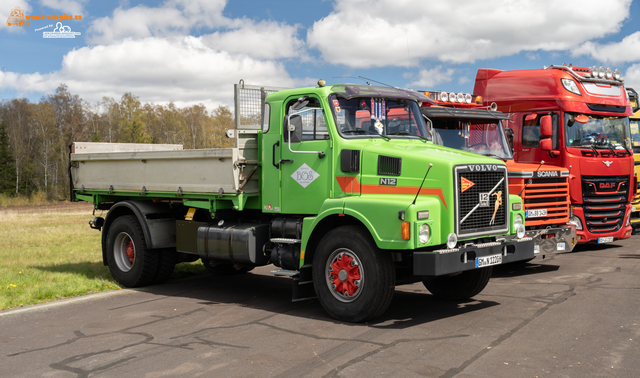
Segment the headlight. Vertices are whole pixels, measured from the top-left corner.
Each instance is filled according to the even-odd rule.
[[[520,214],[516,214],[514,218],[514,228],[517,228],[519,225],[523,225],[523,219],[521,215]]]
[[[448,248],[451,249],[455,248],[457,244],[457,235],[454,233],[450,233],[447,238],[447,243],[446,243]]]
[[[419,229],[419,230],[418,234],[420,243],[425,244],[429,241],[430,235],[430,228],[428,224],[422,224]]]
[[[620,81],[621,79],[621,73],[620,69],[615,69],[614,73],[614,77],[616,81],[617,80]]]
[[[565,89],[575,94],[580,95],[581,95],[581,93],[577,85],[574,80],[563,78],[561,81]]]
[[[598,77],[602,79],[603,78],[605,77],[606,68],[602,66],[600,67],[599,68],[598,73]]]
[[[522,224],[520,224],[516,226],[516,237],[519,239],[523,238],[525,235],[525,226]]]
[[[582,230],[582,225],[581,220],[576,216],[572,216],[568,223],[571,224],[575,225],[577,230]]]
[[[457,100],[457,95],[455,93],[451,92],[449,95],[449,101],[452,102],[456,102]]]
[[[471,94],[466,94],[465,97],[465,101],[467,104],[471,104],[472,102],[472,98]]]

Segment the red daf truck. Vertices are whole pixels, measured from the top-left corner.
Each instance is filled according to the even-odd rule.
[[[434,92],[424,91],[425,95],[432,99],[434,103],[423,103],[421,110],[423,115],[429,120],[434,143],[503,160],[507,165],[510,194],[518,195],[522,198],[526,219],[519,219],[520,223],[524,222],[526,229],[526,235],[534,239],[534,251],[536,256],[572,251],[576,244],[576,226],[568,223],[570,218],[569,173],[568,169],[547,164],[536,164],[518,163],[513,160],[512,148],[503,126],[511,119],[501,112],[488,109],[482,106],[482,101],[479,96],[469,94],[438,91]]]
[[[544,160],[546,165],[560,166],[569,169],[569,185],[572,210],[570,223],[576,224],[578,243],[608,243],[618,239],[628,238],[632,232],[630,224],[631,201],[637,190],[637,179],[634,174],[634,161],[630,138],[629,117],[633,114],[619,70],[596,67],[552,66],[541,69],[506,71],[491,69],[480,69],[477,74],[474,93],[481,96],[484,106],[492,106],[505,113],[513,120],[507,126],[513,130],[514,158],[516,162],[539,164]]]

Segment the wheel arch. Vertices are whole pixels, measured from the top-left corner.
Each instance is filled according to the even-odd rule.
[[[156,203],[145,201],[122,201],[113,205],[110,209],[105,218],[102,234],[102,249],[103,265],[108,265],[107,258],[106,243],[109,230],[114,221],[121,216],[132,215],[136,217],[142,229],[146,245],[150,249],[170,248],[175,247],[175,219],[168,204]]]
[[[371,232],[361,220],[353,216],[335,213],[327,216],[318,221],[313,227],[313,230],[307,240],[305,249],[304,258],[301,257],[300,267],[306,264],[311,265],[316,250],[321,239],[325,235],[331,230],[342,226],[351,225],[360,225],[369,235],[373,239]]]

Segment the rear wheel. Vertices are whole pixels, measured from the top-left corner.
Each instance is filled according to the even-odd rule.
[[[343,226],[329,232],[321,241],[315,253],[313,261],[313,280],[317,296],[326,313],[339,320],[353,322],[365,321],[381,315],[388,307],[392,299],[395,287],[395,272],[391,255],[378,249],[366,230],[357,226]]]
[[[106,248],[108,265],[111,273],[116,281],[126,287],[138,287],[147,285],[151,283],[156,275],[158,263],[158,254],[153,251],[148,250],[144,238],[141,226],[135,216],[128,215],[118,217],[112,224],[108,231]]]
[[[453,276],[445,276],[423,281],[423,286],[436,297],[449,300],[463,300],[468,299],[480,293],[487,285],[491,276],[492,271],[492,267],[486,267],[467,271],[461,273]]]
[[[163,283],[170,279],[172,275],[176,265],[178,261],[178,254],[175,248],[166,248],[158,251],[158,263],[157,267],[156,274],[152,282],[154,284],[158,284]]]

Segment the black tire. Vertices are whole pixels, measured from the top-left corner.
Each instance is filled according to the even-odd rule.
[[[487,285],[491,276],[492,271],[492,267],[486,267],[477,269],[466,271],[454,276],[445,276],[423,281],[423,284],[428,291],[438,298],[449,300],[466,300],[480,293]]]
[[[342,226],[331,231],[324,236],[314,254],[312,272],[316,294],[322,306],[329,315],[338,320],[350,322],[363,322],[379,316],[387,309],[392,300],[395,288],[395,271],[391,255],[378,249],[365,228],[357,226]],[[342,267],[336,275],[334,267]]]
[[[254,269],[254,267],[241,264],[229,263],[222,263],[213,261],[205,258],[201,258],[203,264],[206,269],[210,273],[214,275],[230,275],[243,274],[248,272]]]
[[[160,284],[165,282],[170,279],[173,273],[175,266],[178,261],[178,256],[177,252],[175,248],[166,248],[158,251],[158,263],[157,267],[156,274],[152,282],[154,284]]]
[[[151,283],[156,275],[158,263],[158,256],[157,252],[148,250],[143,235],[142,229],[136,217],[131,215],[117,217],[109,228],[107,238],[107,249],[106,247],[108,265],[112,275],[117,282],[126,287],[139,287],[147,285]],[[128,253],[133,256],[129,257]]]

